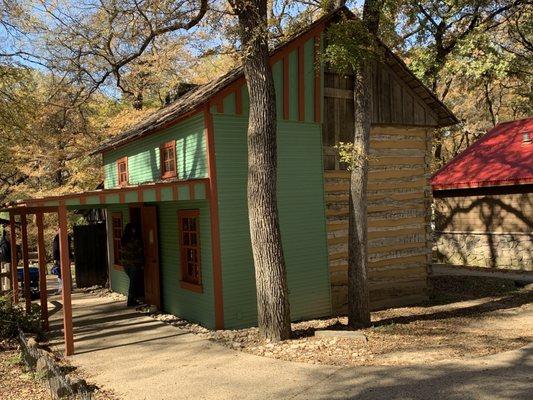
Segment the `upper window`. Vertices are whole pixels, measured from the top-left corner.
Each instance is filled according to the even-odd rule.
[[[127,157],[124,157],[118,160],[117,161],[117,170],[118,182],[119,186],[124,186],[128,184],[128,162]]]
[[[123,218],[122,213],[118,212],[112,214],[112,233],[113,243],[114,265],[121,265],[122,253],[121,243],[123,228]]]
[[[199,214],[199,210],[183,210],[178,212],[181,261],[181,276],[182,286],[190,289],[201,288],[201,272],[200,249]]]
[[[177,176],[176,159],[176,145],[175,141],[171,141],[164,144],[160,147],[161,173],[161,178],[172,178]]]

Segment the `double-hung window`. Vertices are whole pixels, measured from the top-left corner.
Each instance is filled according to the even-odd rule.
[[[123,228],[123,218],[122,213],[118,212],[112,214],[112,229],[113,247],[114,261],[114,265],[120,266],[122,263],[122,251],[121,244]]]
[[[127,157],[123,157],[123,158],[117,160],[117,167],[118,185],[120,186],[124,186],[128,185],[128,161]]]
[[[176,149],[176,143],[174,140],[165,143],[160,146],[161,177],[163,179],[174,178],[177,176]]]

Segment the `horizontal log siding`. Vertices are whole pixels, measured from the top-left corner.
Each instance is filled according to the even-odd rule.
[[[508,194],[480,195],[457,197],[435,198],[435,205],[436,231],[451,232],[456,231],[486,233],[531,233],[533,229],[533,193]]]
[[[104,154],[104,182],[105,188],[117,187],[117,173],[116,160],[126,156],[128,157],[129,184],[133,185],[151,182],[159,181],[161,176],[159,146],[164,143],[176,139],[177,175],[179,179],[207,178],[206,144],[205,140],[203,114],[199,114],[160,132],[135,141],[117,149]]]
[[[214,296],[213,291],[211,237],[209,206],[207,201],[197,201],[163,202],[158,204],[161,287],[162,305],[164,311],[182,318],[199,323],[208,328],[214,328]],[[181,263],[178,233],[178,210],[198,209],[200,213],[201,272],[203,292],[197,293],[180,287],[181,271]]]
[[[430,143],[423,128],[381,128],[375,127],[372,131],[368,195],[370,300],[373,309],[409,304],[426,298],[426,283],[429,248],[428,238],[430,193],[428,185],[428,165],[425,152]],[[333,311],[338,314],[346,313],[347,295],[348,231],[348,205],[349,171],[325,171],[325,188],[327,212],[328,247]]]
[[[279,159],[278,202],[284,250],[286,258],[292,320],[330,315],[331,311],[327,253],[327,247],[321,154],[321,125],[306,123],[281,123],[278,130],[278,155]],[[246,132],[248,118],[214,115],[219,200],[225,325],[228,329],[256,324],[256,302],[254,269],[250,241],[246,199],[247,165]]]
[[[111,290],[115,292],[127,295],[129,286],[129,279],[126,273],[122,270],[118,270],[113,267],[115,262],[113,253],[112,240],[107,242],[110,243],[108,259],[110,260],[110,272]],[[111,222],[112,214],[118,212],[122,213],[123,221],[123,229],[130,220],[129,205],[114,205],[107,207],[108,229],[108,234],[112,236]]]
[[[435,240],[437,261],[450,264],[458,264],[472,266],[533,271],[533,193],[504,193],[500,194],[468,195],[453,197],[443,197],[435,198],[435,219],[436,225]]]

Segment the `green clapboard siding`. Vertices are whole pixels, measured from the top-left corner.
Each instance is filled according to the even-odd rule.
[[[331,311],[323,185],[321,128],[318,124],[285,122],[279,123],[278,134],[279,173],[278,182],[278,196],[280,219],[290,292],[291,316],[293,320],[330,315]],[[216,115],[214,119],[219,198],[220,230],[224,298],[225,328],[236,328],[256,324],[256,304],[254,271],[250,241],[246,199],[247,154],[246,145],[247,118]]]
[[[167,202],[155,203],[146,203],[146,205],[156,205],[158,212],[160,272],[162,307],[164,311],[188,320],[197,322],[208,328],[214,328],[214,297],[213,290],[211,237],[209,207],[206,200],[192,201]],[[196,293],[180,287],[180,251],[178,235],[178,210],[198,209],[200,213],[200,231],[203,293]],[[125,272],[111,268],[111,287],[113,291],[125,294],[128,292],[129,280]],[[115,212],[122,212],[124,227],[129,221],[129,206],[108,206],[109,218]]]
[[[214,297],[213,290],[211,237],[209,207],[207,200],[195,201],[163,202],[158,204],[160,259],[162,305],[164,311],[188,320],[197,322],[208,328],[214,328]],[[178,233],[178,212],[180,210],[196,209],[200,210],[200,232],[203,293],[196,293],[189,290],[180,288],[180,253]]]
[[[207,178],[207,161],[203,114],[198,114],[159,133],[150,135],[144,138],[137,140],[118,149],[104,154],[104,166],[105,188],[117,187],[117,175],[116,160],[125,156],[128,158],[129,183],[133,185],[156,181],[160,180],[160,158],[159,149],[160,145],[171,140],[176,140],[176,150],[179,179]]]

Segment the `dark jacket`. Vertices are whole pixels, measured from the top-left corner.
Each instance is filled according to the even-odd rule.
[[[53,240],[52,249],[52,256],[54,261],[60,261],[60,251],[59,238],[59,234],[56,234]],[[73,255],[71,239],[71,235],[70,234],[67,236],[68,240],[69,253],[69,257],[72,261]]]
[[[141,269],[144,265],[144,258],[143,245],[142,241],[136,238],[131,238],[131,239],[123,243],[121,248],[122,256],[121,258],[122,266],[126,268],[134,268]]]
[[[11,262],[11,246],[9,240],[8,240],[6,235],[6,231],[4,230],[2,234],[2,238],[0,240],[0,262]]]

